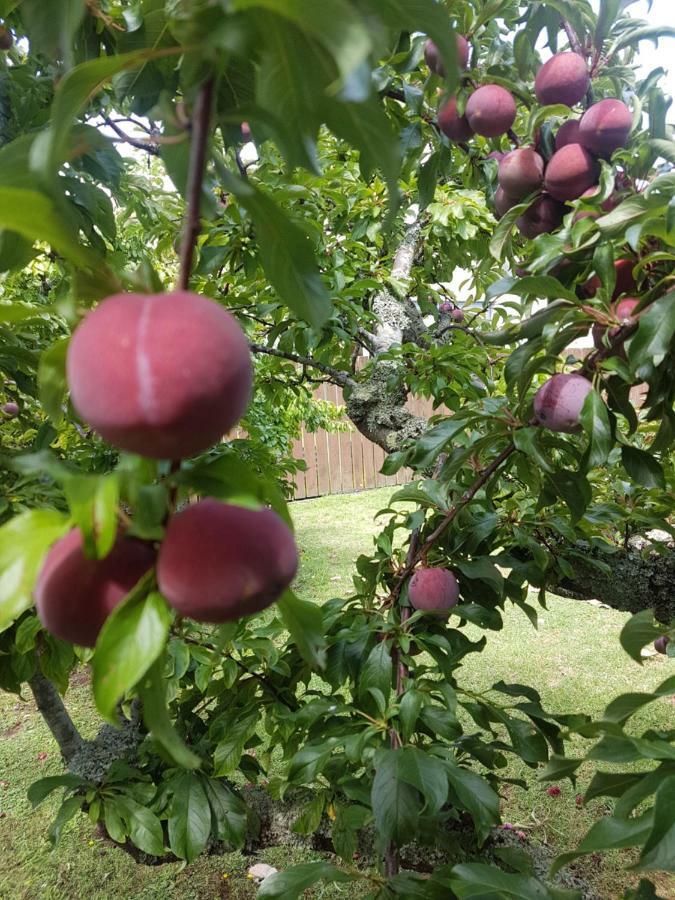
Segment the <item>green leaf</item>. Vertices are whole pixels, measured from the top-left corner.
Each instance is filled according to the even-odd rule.
[[[355,9],[345,0],[324,0],[320,4],[308,3],[303,0],[235,0],[232,6],[233,10],[244,10],[252,8],[262,8],[288,19],[319,41],[333,56],[344,80],[368,58],[371,48],[370,37],[364,21],[358,15]]]
[[[54,203],[46,196],[34,190],[12,187],[0,187],[0,228],[15,232],[32,242],[41,241],[49,244],[64,257],[81,268],[98,269],[105,273],[106,268],[98,256],[80,242],[68,219],[62,217]]]
[[[198,769],[201,765],[201,759],[188,749],[172,723],[167,704],[163,659],[159,658],[153,663],[139,688],[139,696],[143,705],[143,718],[146,726],[151,734],[173,761],[177,765],[185,769]]]
[[[484,778],[449,761],[446,770],[451,789],[454,793],[461,808],[468,810],[472,817],[475,829],[481,843],[485,841],[493,828],[499,821],[499,797]]]
[[[387,702],[392,688],[393,664],[390,649],[386,641],[380,641],[371,651],[361,669],[358,681],[358,694],[360,698],[366,697],[372,688],[379,690]]]
[[[38,384],[40,401],[45,411],[54,425],[58,426],[63,418],[63,406],[68,388],[66,377],[66,359],[70,338],[62,338],[41,354],[38,372]]]
[[[112,550],[118,531],[119,480],[116,474],[102,476],[76,475],[64,480],[64,488],[73,521],[83,534],[85,553],[92,557],[103,558]]]
[[[226,842],[231,849],[240,849],[245,845],[248,827],[248,810],[245,802],[232,791],[223,780],[212,778],[205,778],[203,782],[216,825],[216,835],[218,839]]]
[[[628,693],[616,697],[606,708],[603,714],[603,721],[623,724],[638,710],[649,703],[657,699],[656,694],[640,693]]]
[[[547,476],[547,481],[555,494],[561,496],[570,511],[572,521],[576,522],[583,516],[592,499],[592,489],[587,479],[583,475],[561,470],[551,476]]]
[[[490,244],[490,252],[494,259],[501,262],[504,258],[506,245],[516,221],[523,215],[532,204],[534,198],[531,196],[525,200],[510,209],[506,213],[500,220],[494,231]]]
[[[120,796],[118,804],[125,810],[129,828],[129,836],[134,845],[147,854],[157,857],[163,856],[165,852],[162,825],[158,817],[149,809],[136,802],[127,796]]]
[[[637,332],[628,344],[628,361],[634,372],[641,366],[647,363],[659,366],[671,349],[671,345],[675,332],[675,291],[671,291],[659,299],[646,310],[641,316]]]
[[[198,857],[205,848],[211,831],[211,810],[202,781],[196,774],[186,773],[178,778],[174,792],[168,823],[170,849],[180,858],[189,863]]]
[[[638,663],[642,664],[641,649],[662,635],[662,630],[654,625],[654,610],[643,610],[630,618],[623,628],[620,634],[620,642],[624,650]]]
[[[152,580],[152,574],[144,577],[128,596],[112,613],[106,621],[98,638],[92,664],[93,693],[98,711],[106,721],[116,724],[116,705],[122,698],[145,674],[164,649],[172,617],[171,612],[163,597],[157,592],[148,593]]]
[[[414,732],[422,705],[424,696],[421,692],[414,689],[409,689],[403,695],[400,702],[399,711],[399,717],[401,724],[402,735],[406,740],[410,739]]]
[[[51,776],[41,779],[31,784],[27,792],[27,797],[33,808],[37,807],[48,796],[54,791],[62,787],[72,789],[82,786],[86,784],[85,780],[76,774],[67,773],[67,774]]]
[[[655,796],[653,826],[648,838],[643,847],[639,862],[635,868],[652,871],[675,871],[675,774],[663,779],[656,792]]]
[[[71,42],[82,21],[86,9],[85,0],[22,0],[22,20],[26,25],[32,51],[46,54],[54,58],[65,59],[67,69],[72,65],[72,53]]]
[[[509,897],[515,900],[569,900],[579,900],[581,895],[576,891],[567,891],[559,889],[550,889],[535,878],[523,875],[506,873],[494,866],[478,863],[465,863],[453,867],[449,881],[455,896],[463,900],[470,898],[477,900],[504,900]]]
[[[54,510],[32,510],[16,516],[0,527],[0,632],[6,629],[27,609],[31,607],[33,586],[45,555],[52,544],[66,533],[70,524],[66,516]]]
[[[554,781],[563,778],[572,777],[576,771],[583,762],[583,759],[575,759],[553,755],[545,768],[538,777],[542,781]]]
[[[380,752],[376,760],[376,771],[372,786],[371,801],[376,825],[381,842],[385,844],[393,839],[400,843],[407,843],[416,832],[419,816],[425,811],[435,814],[447,800],[448,786],[445,766],[441,761],[414,747],[405,747],[400,749]]]
[[[321,881],[343,883],[360,879],[361,875],[353,875],[342,871],[330,862],[318,861],[291,866],[282,872],[278,872],[265,878],[258,891],[257,896],[258,900],[296,900],[306,890]]]
[[[105,800],[103,810],[103,819],[105,826],[107,832],[113,841],[120,843],[124,843],[128,835],[128,831],[118,809],[118,796]]]
[[[622,446],[622,463],[629,476],[636,482],[644,487],[665,489],[665,479],[662,466],[651,454],[641,449],[630,446]]]
[[[316,669],[325,669],[326,657],[325,628],[321,609],[317,604],[302,600],[294,593],[288,589],[278,601],[278,605],[281,617],[300,653],[307,663]]]
[[[595,390],[591,390],[586,397],[580,416],[580,422],[589,439],[587,454],[587,468],[593,468],[597,466],[601,466],[606,462],[614,442],[607,407],[599,393]]]
[[[600,7],[594,37],[594,45],[598,50],[602,49],[604,41],[610,32],[613,25],[622,7],[622,0],[600,0]]]
[[[321,106],[326,122],[333,132],[349,142],[361,152],[361,169],[366,175],[377,168],[381,169],[388,187],[390,200],[389,221],[395,213],[399,204],[398,178],[401,164],[401,157],[399,141],[380,103],[373,99],[362,103],[348,103],[328,102]]]
[[[66,799],[62,804],[55,818],[49,827],[48,834],[50,842],[54,845],[58,842],[63,828],[83,807],[85,800],[85,795],[79,795]]]
[[[318,794],[306,803],[302,811],[299,816],[293,824],[292,832],[303,835],[310,835],[316,832],[320,826],[323,815],[326,799],[324,794]]]
[[[260,255],[266,274],[284,302],[299,316],[315,327],[320,327],[330,315],[331,303],[321,278],[311,245],[307,236],[280,208],[270,197],[260,191],[252,184],[224,171],[220,175],[224,181],[223,187],[235,195],[251,216],[255,228]]]
[[[532,459],[537,466],[544,471],[551,473],[554,469],[551,463],[544,454],[541,444],[542,438],[542,429],[538,427],[524,427],[513,432],[513,440],[517,449]]]

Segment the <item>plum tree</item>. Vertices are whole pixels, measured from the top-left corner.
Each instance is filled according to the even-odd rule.
[[[418,610],[434,613],[445,613],[459,603],[459,586],[456,576],[447,569],[440,567],[428,567],[424,566],[417,569],[411,578],[408,593],[411,605]]]
[[[615,150],[627,145],[632,126],[632,116],[630,110],[622,101],[615,99],[604,99],[593,105],[582,116],[579,127],[579,141],[586,149],[603,158],[609,158]]]
[[[526,211],[516,222],[517,227],[523,235],[529,239],[533,239],[542,234],[551,232],[557,229],[562,223],[567,207],[544,193]]]
[[[14,401],[7,401],[1,408],[3,414],[8,417],[16,417],[19,413],[20,409],[18,404]]]
[[[554,55],[540,68],[535,79],[535,91],[537,99],[542,105],[564,104],[571,107],[583,99],[590,85],[590,78],[587,64],[584,58],[575,52],[562,52]]]
[[[298,565],[298,553],[292,532],[283,520],[271,509],[249,509],[206,498],[188,507],[170,518],[159,553],[157,570],[159,587],[171,606],[184,616],[201,622],[220,623],[258,612],[275,602],[295,577]]]
[[[593,388],[591,383],[581,375],[574,373],[572,374],[557,374],[548,379],[535,395],[533,403],[535,418],[538,424],[556,432],[569,433],[576,433],[580,427],[580,414],[587,396]]]
[[[511,93],[500,85],[488,84],[479,88],[471,94],[467,102],[465,114],[470,126],[475,133],[485,137],[496,137],[506,133],[514,123],[517,111],[515,101]]]
[[[571,144],[579,143],[579,120],[575,119],[569,119],[561,125],[556,134],[555,141],[555,149],[559,150],[566,145]]]
[[[520,200],[541,187],[544,177],[544,160],[533,148],[518,148],[505,156],[500,162],[498,176],[500,186],[509,198]]]
[[[83,646],[94,646],[99,633],[108,616],[138,582],[155,564],[156,552],[151,544],[138,540],[119,537],[108,555],[101,559],[92,559],[85,556],[82,531],[74,529],[53,545],[43,562],[34,590],[37,613],[44,627],[56,637]]]
[[[438,115],[438,125],[442,132],[451,140],[457,143],[463,143],[467,141],[472,137],[474,133],[465,115],[460,116],[457,111],[457,98],[451,98],[439,108]]]
[[[108,298],[86,317],[74,334],[67,356],[67,374],[73,403],[80,416],[108,442],[121,449],[155,458],[180,459],[203,451],[219,439],[242,417],[251,396],[252,366],[246,338],[233,316],[213,301],[193,293],[178,291],[162,295],[119,294]]]
[[[565,201],[577,199],[590,187],[598,182],[599,166],[597,160],[583,147],[579,144],[568,144],[555,152],[551,158],[546,169],[544,184],[546,191],[557,200]]]
[[[437,46],[430,38],[425,42],[424,53],[425,61],[430,70],[435,74],[441,77],[445,77],[446,73],[442,58]],[[465,70],[468,68],[470,52],[470,46],[466,38],[460,34],[456,34],[457,54],[457,59],[458,65],[461,70]]]

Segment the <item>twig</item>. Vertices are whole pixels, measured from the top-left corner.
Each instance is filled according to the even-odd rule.
[[[196,242],[199,235],[201,224],[200,214],[204,175],[209,137],[214,80],[211,76],[200,89],[195,105],[192,126],[192,142],[187,193],[188,203],[183,233],[180,248],[180,272],[178,282],[179,289],[188,290]]]
[[[269,355],[296,363],[305,366],[316,369],[329,376],[333,383],[343,386],[351,386],[355,383],[346,373],[319,362],[309,357],[304,357],[255,343],[250,343],[250,350],[254,353],[260,353]]]
[[[564,18],[561,19],[562,26],[568,38],[571,49],[575,52],[583,56],[584,52],[580,40],[569,21]]]
[[[159,156],[160,152],[156,144],[149,140],[138,138],[134,138],[125,132],[109,117],[105,115],[104,120],[105,124],[118,135],[121,140],[134,148],[142,150],[153,156]]]

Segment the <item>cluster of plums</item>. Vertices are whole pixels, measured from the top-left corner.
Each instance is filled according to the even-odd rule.
[[[524,237],[532,238],[559,228],[567,209],[565,203],[593,193],[597,185],[600,169],[598,159],[609,159],[614,151],[626,145],[632,126],[632,115],[623,101],[609,98],[595,103],[578,119],[570,119],[562,124],[555,137],[555,150],[549,160],[544,159],[537,141],[533,147],[520,147],[507,153],[493,151],[489,156],[499,161],[498,186],[495,195],[495,211],[499,218],[534,192],[540,192],[534,203],[518,220],[517,225]],[[452,142],[465,143],[477,134],[491,139],[508,133],[515,121],[517,112],[515,99],[508,90],[498,84],[486,84],[473,91],[468,98],[464,113],[460,114],[456,96],[446,100],[438,110],[438,127]],[[556,105],[575,106],[585,97],[591,84],[587,62],[577,53],[568,51],[555,54],[540,68],[535,80],[535,92],[538,102],[545,106]],[[425,58],[433,73],[444,74],[436,46],[430,40],[426,46]],[[460,60],[468,60],[468,51]]]
[[[188,291],[156,295],[122,294],[109,297],[89,313],[73,335],[67,358],[67,374],[73,405],[83,420],[115,447],[151,458],[178,460],[205,451],[237,423],[247,408],[252,391],[253,369],[246,337],[233,316],[213,301]],[[248,509],[205,498],[170,516],[159,551],[153,544],[119,534],[111,552],[101,560],[85,556],[82,533],[76,528],[50,548],[34,589],[37,612],[44,626],[56,636],[83,646],[93,646],[106,619],[144,574],[156,566],[158,587],[168,602],[180,615],[208,623],[219,623],[260,611],[275,601],[295,577],[299,558],[293,535],[283,520],[270,509]]]
[[[454,322],[461,323],[465,317],[464,312],[461,308],[457,306],[451,301],[446,300],[440,303],[438,309],[441,314],[449,316]]]

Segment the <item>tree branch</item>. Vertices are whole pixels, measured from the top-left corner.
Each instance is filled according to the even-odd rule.
[[[571,48],[574,52],[584,56],[582,45],[580,40],[569,21],[562,17],[561,22],[562,26],[567,36]]]
[[[195,246],[201,227],[201,205],[203,182],[209,137],[214,80],[211,76],[203,85],[198,94],[194,109],[192,127],[192,144],[188,177],[187,198],[188,203],[180,250],[180,271],[178,283],[179,289],[188,290],[194,256]]]
[[[104,121],[107,127],[114,131],[122,141],[135,148],[154,156],[159,156],[160,152],[158,147],[155,143],[148,140],[134,138],[122,130],[109,116],[105,116]]]
[[[297,364],[317,369],[327,375],[333,383],[342,386],[352,386],[354,383],[351,377],[345,373],[330,366],[324,364],[309,357],[304,357],[255,343],[250,343],[250,348],[251,352],[264,354],[287,360]]]

